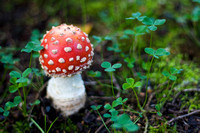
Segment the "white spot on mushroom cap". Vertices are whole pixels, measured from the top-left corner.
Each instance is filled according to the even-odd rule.
[[[74,67],[75,66],[71,65],[68,67],[68,70],[72,70]]]
[[[52,70],[49,70],[49,74],[51,71]]]
[[[61,58],[57,61],[60,63],[65,63],[65,60],[62,58]]]
[[[53,34],[54,32],[55,31],[51,31],[50,34]]]
[[[75,67],[75,71],[76,71],[81,67],[77,66]]]
[[[86,40],[89,44],[90,42],[89,38],[86,38]]]
[[[76,56],[76,59],[77,61],[80,60],[80,56]]]
[[[47,39],[44,39],[44,42],[47,43]]]
[[[81,63],[85,62],[87,58],[85,57],[83,57],[80,61]]]
[[[66,41],[67,42],[72,42],[72,39],[71,38],[67,38]]]
[[[88,67],[84,66],[83,69],[86,69]]]
[[[55,37],[53,37],[52,36],[51,41],[54,41],[55,39]]]
[[[46,44],[45,49],[48,49],[48,44]]]
[[[81,37],[82,41],[84,41],[86,39],[83,37]]]
[[[55,44],[55,45],[59,43],[59,41],[57,40],[54,42],[52,43]]]
[[[62,71],[61,70],[61,68],[57,67],[56,70],[58,72]]]
[[[86,52],[90,49],[89,48],[87,45],[85,48]]]
[[[44,58],[48,58],[48,55],[46,54],[44,54]]]
[[[53,52],[51,53],[55,54],[59,51],[56,49],[55,49],[51,51]]]
[[[57,71],[53,70],[51,71],[54,73]]]
[[[60,33],[60,36],[63,36],[64,34],[65,33]]]
[[[68,59],[70,60],[68,61],[73,61],[75,59],[72,57]]]
[[[94,54],[93,50],[91,53],[91,56],[95,55]]]
[[[65,47],[64,50],[65,52],[69,52],[73,50],[72,49],[71,47]]]
[[[67,72],[66,69],[61,70],[65,73]]]
[[[49,60],[48,63],[50,65],[54,65],[54,62],[51,60]]]
[[[46,66],[44,66],[44,70],[48,70],[48,67]]]
[[[88,38],[88,33],[87,35],[84,31],[84,33]]]
[[[81,44],[77,44],[77,49],[82,49],[82,48]]]

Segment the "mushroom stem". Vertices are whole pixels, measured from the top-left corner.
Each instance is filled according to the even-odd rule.
[[[84,83],[80,74],[76,74],[71,77],[67,77],[63,78],[59,77],[53,77],[49,80],[47,88],[47,97],[52,99],[53,106],[57,109],[61,110],[63,116],[68,116],[73,114],[79,111],[84,106],[86,99],[86,95]]]

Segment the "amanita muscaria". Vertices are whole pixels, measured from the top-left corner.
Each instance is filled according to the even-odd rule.
[[[67,116],[75,113],[84,106],[86,100],[86,96],[85,87],[82,79],[80,73],[84,70],[90,67],[94,53],[93,52],[93,46],[88,38],[88,35],[75,26],[71,25],[62,24],[62,25],[56,27],[52,27],[52,29],[46,33],[41,41],[41,45],[45,48],[40,51],[40,55],[39,60],[42,67],[47,75],[53,77],[49,80],[47,88],[47,97],[52,98],[53,106],[57,109],[61,110],[64,116]]]

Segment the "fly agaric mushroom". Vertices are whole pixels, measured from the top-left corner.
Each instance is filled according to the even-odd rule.
[[[62,24],[62,25],[56,27],[52,27],[52,29],[46,33],[41,41],[41,45],[45,48],[40,51],[40,55],[39,59],[41,66],[44,70],[47,75],[53,77],[48,81],[47,92],[47,97],[52,99],[53,105],[55,108],[61,110],[62,114],[65,116],[71,115],[79,111],[84,105],[86,100],[86,96],[85,87],[82,79],[80,73],[84,70],[90,67],[94,53],[93,52],[93,46],[88,38],[88,35],[75,26],[71,25]]]

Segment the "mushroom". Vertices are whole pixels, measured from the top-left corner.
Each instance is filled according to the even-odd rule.
[[[53,77],[48,81],[47,92],[47,97],[52,99],[53,107],[60,110],[64,116],[68,116],[73,114],[79,111],[84,105],[86,100],[86,96],[85,87],[80,73],[84,70],[90,67],[94,53],[93,52],[93,46],[88,38],[88,35],[75,26],[71,25],[62,24],[62,25],[53,28],[44,35],[41,41],[41,45],[45,48],[40,51],[40,55],[39,59],[41,66],[44,70],[47,76]]]

